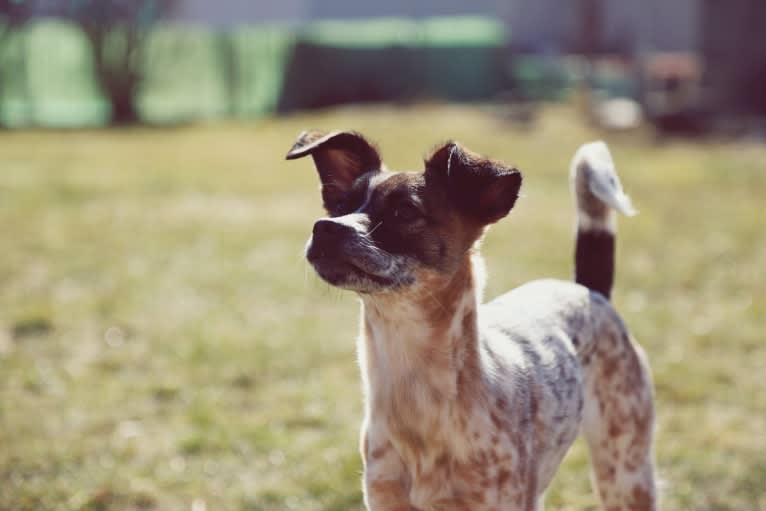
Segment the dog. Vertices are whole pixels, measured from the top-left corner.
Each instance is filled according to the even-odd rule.
[[[523,177],[517,169],[474,153],[454,141],[439,146],[426,158],[423,172],[393,172],[386,169],[375,146],[357,132],[303,132],[287,154],[287,160],[312,155],[321,183],[321,197],[328,216],[315,221],[305,256],[321,278],[332,286],[357,292],[362,306],[358,351],[365,397],[365,414],[361,431],[364,503],[370,511],[541,510],[544,493],[577,433],[582,430],[590,451],[593,481],[605,510],[649,511],[657,508],[653,454],[653,386],[645,355],[609,301],[613,278],[616,212],[634,214],[629,198],[624,194],[607,147],[602,141],[582,146],[571,163],[570,178],[577,205],[575,281],[541,280],[528,283],[481,306],[484,272],[477,245],[488,226],[505,217],[515,205]]]

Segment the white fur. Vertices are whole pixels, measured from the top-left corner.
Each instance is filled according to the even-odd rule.
[[[584,211],[578,210],[577,215],[577,220],[578,228],[588,231],[589,230],[598,230],[607,231],[615,235],[617,231],[617,223],[616,216],[612,210],[607,211],[606,215],[602,217],[593,217]]]
[[[595,196],[611,208],[627,216],[632,216],[636,214],[630,199],[624,192],[617,174],[614,162],[607,146],[603,141],[596,141],[582,145],[574,156],[570,166],[570,178],[573,190],[577,193],[576,180],[586,178],[580,174],[584,173],[584,167],[588,167],[587,180],[587,189]],[[606,219],[596,219],[592,218],[580,209],[578,213],[579,218],[585,223],[593,224],[593,227],[607,228],[613,232],[616,224],[609,214]]]

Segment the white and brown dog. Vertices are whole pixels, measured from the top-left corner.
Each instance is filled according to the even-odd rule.
[[[578,207],[576,283],[552,280],[533,281],[482,306],[481,264],[476,246],[486,227],[507,215],[515,203],[522,180],[517,170],[475,154],[452,142],[435,149],[420,173],[390,172],[384,168],[377,150],[359,134],[303,132],[286,156],[291,159],[312,155],[319,173],[323,203],[329,216],[316,221],[305,254],[321,278],[332,285],[357,292],[363,305],[358,350],[367,405],[361,435],[365,502],[369,510],[541,510],[543,494],[580,429],[590,448],[595,483],[605,510],[653,510],[657,507],[652,453],[653,395],[650,373],[643,354],[608,300],[612,282],[616,210],[632,215],[631,203],[622,191],[607,148],[600,142],[583,146],[572,161],[571,177]]]

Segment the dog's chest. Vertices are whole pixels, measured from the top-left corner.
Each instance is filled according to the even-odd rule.
[[[451,509],[494,510],[511,505],[518,509],[533,509],[536,497],[549,483],[558,465],[577,434],[582,396],[577,374],[579,370],[573,360],[567,357],[558,360],[554,372],[549,373],[541,362],[533,365],[522,355],[523,364],[515,368],[513,353],[505,353],[504,370],[485,366],[484,370],[495,374],[494,379],[467,395],[443,396],[427,382],[414,380],[387,387],[392,394],[374,393],[370,419],[381,427],[372,428],[381,438],[372,438],[373,443],[390,442],[404,469],[410,503],[418,510]],[[571,395],[565,395],[558,387],[566,380],[571,381]]]
[[[477,331],[462,321],[450,321],[447,328],[424,327],[424,321],[387,321],[370,314],[365,316],[364,334],[360,338],[360,357],[367,396],[366,472],[370,481],[399,474],[409,503],[417,510],[469,509],[478,511],[510,508],[524,510],[534,509],[536,497],[547,486],[563,456],[576,435],[582,406],[582,393],[578,363],[565,333],[559,328],[512,338],[501,328]],[[465,313],[452,317],[469,318]]]
[[[482,409],[478,407],[446,414],[439,421],[429,418],[431,429],[425,436],[423,431],[401,423],[396,417],[388,417],[384,428],[371,428],[385,433],[404,468],[409,501],[417,510],[446,509],[498,510],[510,505],[517,509],[531,509],[541,483],[547,486],[547,481],[542,481],[548,458],[552,455],[557,460],[550,460],[554,466],[558,464],[559,456],[552,452],[541,451],[540,432],[535,430],[535,420],[513,420],[501,399],[501,405]],[[516,404],[521,410],[528,406],[528,402]],[[373,438],[373,444],[380,442]]]

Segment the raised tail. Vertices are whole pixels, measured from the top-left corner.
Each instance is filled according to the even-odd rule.
[[[610,298],[613,283],[616,228],[616,219],[615,210],[627,216],[632,216],[636,214],[629,198],[623,191],[608,147],[604,142],[598,141],[582,145],[573,158],[570,169],[570,181],[577,207],[577,231],[575,255],[575,281]]]

